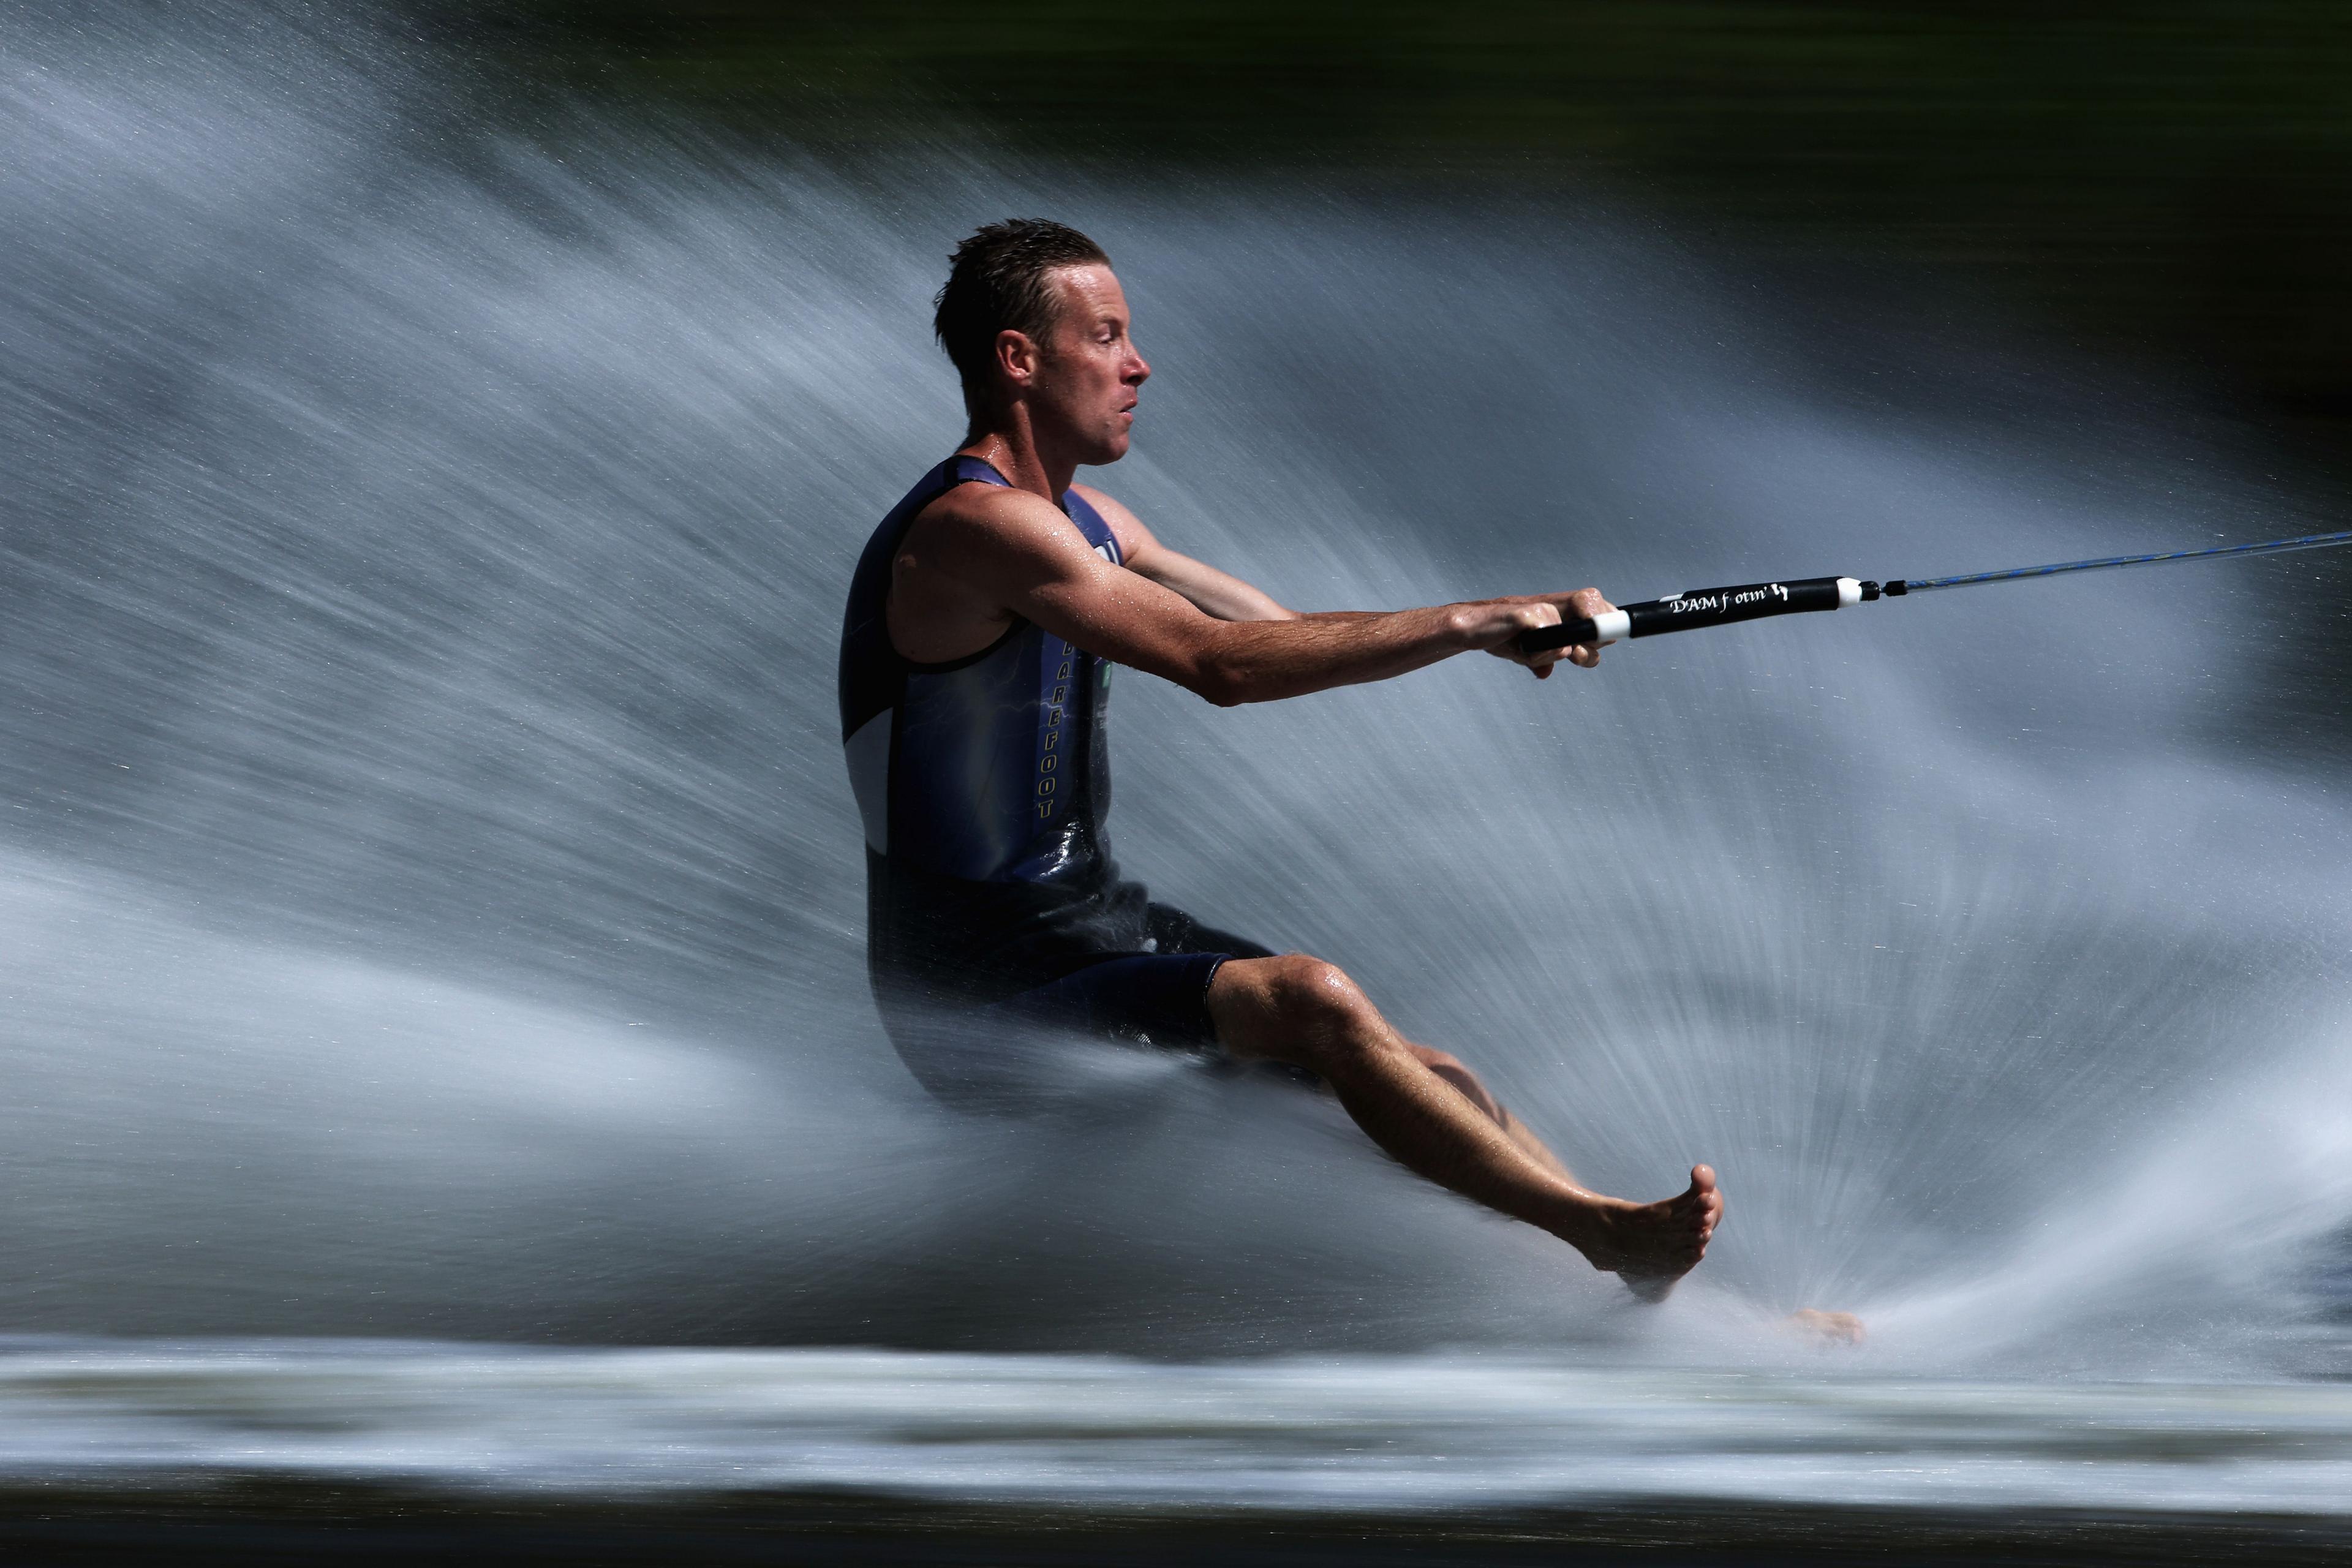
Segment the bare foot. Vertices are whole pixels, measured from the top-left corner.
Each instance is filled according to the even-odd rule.
[[[1783,1329],[1819,1346],[1843,1345],[1855,1346],[1864,1342],[1866,1331],[1863,1320],[1853,1313],[1804,1309],[1790,1315],[1782,1323]]]
[[[1664,1300],[1682,1277],[1698,1264],[1725,1208],[1712,1168],[1702,1164],[1693,1167],[1691,1187],[1674,1198],[1646,1205],[1613,1202],[1592,1214],[1590,1234],[1568,1237],[1598,1269],[1618,1273],[1635,1296],[1650,1303]]]

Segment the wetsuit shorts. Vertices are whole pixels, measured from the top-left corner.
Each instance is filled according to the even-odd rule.
[[[1246,939],[1201,924],[1182,910],[1155,903],[1148,905],[1142,951],[1090,955],[1061,978],[978,1009],[981,1017],[1013,1027],[1044,1026],[1095,1037],[1181,1048],[1201,1048],[1214,1045],[1214,1032],[1205,999],[1217,970],[1229,959],[1271,957],[1272,951]]]
[[[1206,926],[1171,906],[1150,904],[1139,949],[1073,956],[1057,978],[987,1003],[934,993],[927,1001],[900,987],[877,988],[887,1034],[907,1067],[934,1097],[953,1106],[995,1110],[1040,1105],[1083,1078],[1083,1063],[1070,1055],[1069,1047],[1109,1041],[1177,1051],[1207,1051],[1216,1047],[1206,995],[1217,971],[1230,959],[1274,957],[1274,951],[1240,936]]]

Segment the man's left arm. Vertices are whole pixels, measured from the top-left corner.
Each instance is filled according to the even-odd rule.
[[[1123,565],[1183,597],[1206,615],[1228,622],[1299,620],[1307,617],[1282,605],[1255,586],[1161,544],[1133,512],[1114,499],[1090,486],[1076,485],[1071,487],[1104,518],[1118,541]]]
[[[1133,512],[1114,499],[1090,486],[1071,487],[1096,509],[1115,533],[1123,565],[1185,599],[1207,616],[1224,622],[1280,621],[1340,624],[1378,622],[1384,618],[1380,613],[1353,611],[1299,612],[1285,607],[1254,585],[1161,544]],[[1568,648],[1564,656],[1569,662],[1589,668],[1598,662],[1598,648]],[[1508,645],[1498,645],[1486,650],[1496,657],[1527,664]],[[1551,676],[1552,665],[1540,662],[1529,666],[1538,679]],[[1561,603],[1559,596],[1537,595],[1512,602]],[[1595,591],[1584,591],[1601,610],[1611,607]],[[1579,609],[1577,614],[1597,614],[1599,610]]]

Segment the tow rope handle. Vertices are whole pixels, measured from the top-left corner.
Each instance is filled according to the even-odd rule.
[[[1526,655],[1561,647],[1639,637],[1792,614],[1830,611],[1881,597],[1881,584],[1845,577],[1821,578],[1709,588],[1619,607],[1596,618],[1570,618],[1555,626],[1526,630],[1517,635],[1517,647]]]

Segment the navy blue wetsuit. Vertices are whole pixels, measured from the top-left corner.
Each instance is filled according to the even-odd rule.
[[[1019,617],[991,647],[948,664],[921,664],[902,658],[892,645],[885,616],[894,562],[906,531],[924,507],[960,483],[1007,484],[992,465],[960,455],[929,470],[884,520],[861,555],[849,595],[838,667],[842,734],[867,844],[869,973],[886,1027],[915,1074],[938,1091],[952,1092],[934,1046],[944,1032],[968,1047],[974,1032],[1052,1026],[1181,1047],[1211,1042],[1204,994],[1218,966],[1229,957],[1268,955],[1261,945],[1203,927],[1118,877],[1104,835],[1111,792],[1105,724],[1112,664]],[[1073,490],[1061,497],[1061,509],[1104,559],[1119,563],[1118,543],[1102,517]]]

